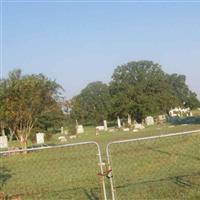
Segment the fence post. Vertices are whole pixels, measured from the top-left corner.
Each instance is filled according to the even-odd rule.
[[[102,175],[103,173],[102,158],[100,146],[97,142],[93,142],[97,145],[98,151],[99,162],[101,173]],[[107,200],[106,188],[105,183],[104,177],[103,176],[102,183],[104,198],[104,200]]]
[[[113,182],[113,178],[111,175],[110,180],[110,184],[111,190],[112,200],[116,200],[115,196],[115,192]],[[108,143],[106,147],[106,153],[108,165],[109,169],[111,169],[111,164],[109,151],[109,147],[111,143]]]

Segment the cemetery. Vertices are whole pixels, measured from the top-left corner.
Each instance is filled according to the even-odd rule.
[[[196,96],[191,92],[182,76],[165,74],[158,65],[150,61],[138,61],[119,66],[114,73],[111,83],[105,84],[99,81],[90,83],[76,96],[69,100],[57,96],[61,88],[58,84],[42,75],[23,76],[17,71],[12,72],[1,86],[0,135],[0,191],[0,199],[23,200],[39,199],[44,200],[57,200],[61,199],[86,200],[92,199],[99,200],[115,200],[115,195],[120,199],[184,199],[192,199],[200,196],[199,186],[200,182],[199,170],[200,166],[199,160],[200,138],[200,116],[199,107],[200,103]],[[166,77],[158,81],[168,89],[164,93],[158,83],[148,85],[152,80],[152,73],[156,72]],[[181,84],[173,85],[180,80],[187,93],[176,94],[176,89]],[[133,82],[132,77],[140,78],[139,70],[142,64],[144,77],[141,82]],[[128,81],[119,75],[133,73]],[[13,91],[20,94],[17,99],[13,95]],[[12,77],[21,76],[19,80],[13,81]],[[140,93],[142,86],[144,92]],[[165,82],[168,77],[169,81]]]

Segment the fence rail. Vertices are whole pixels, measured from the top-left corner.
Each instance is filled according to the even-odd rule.
[[[103,172],[101,153],[100,147],[98,143],[92,141],[86,142],[62,145],[42,147],[35,148],[6,151],[0,152],[0,195],[0,199],[26,199],[30,200],[35,199],[50,199],[54,200],[59,199],[78,199],[76,200],[85,199],[107,199],[106,196],[105,182],[97,176],[98,172],[104,173]]]
[[[61,145],[40,147],[34,148],[5,151],[0,152],[0,200],[10,199],[11,200],[33,200],[37,199],[46,200],[70,199],[77,200],[96,200],[151,199],[200,199],[200,130],[166,134],[155,136],[138,138],[111,142],[107,144],[106,151],[107,163],[102,162],[102,154],[99,143],[93,141]]]
[[[113,177],[110,178],[111,191],[112,195],[112,200],[120,199],[184,199],[193,198],[198,196],[200,199],[200,130],[194,130],[196,131],[191,131],[147,137],[111,142],[107,144],[106,152],[108,164],[112,169]]]

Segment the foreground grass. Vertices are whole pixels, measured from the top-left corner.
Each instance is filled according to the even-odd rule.
[[[200,199],[200,133],[190,136],[178,136],[171,138],[164,138],[157,140],[120,144],[115,144],[111,146],[111,159],[112,161],[114,181],[116,190],[116,196],[120,199],[168,199],[172,200],[183,199]]]
[[[148,141],[111,145],[110,150],[113,172],[113,177],[116,194],[117,199],[181,199],[200,199],[200,133],[187,136],[181,136]],[[100,170],[98,164],[97,147],[93,144],[64,148],[50,149],[24,154],[15,155],[7,157],[1,157],[0,174],[0,189],[11,198],[17,194],[24,200],[28,200],[39,199],[43,200],[51,199],[98,200],[103,199],[101,181],[97,174]],[[172,126],[167,124],[163,125],[149,127],[136,133],[117,131],[113,133],[103,132],[96,137],[94,127],[89,127],[85,129],[85,134],[79,135],[77,139],[67,141],[67,143],[81,142],[90,140],[98,142],[101,146],[104,160],[106,159],[105,152],[105,148],[107,143],[114,140],[119,140],[171,133],[176,132],[200,129],[200,125],[186,125]],[[58,143],[57,137],[60,135],[56,135],[48,144],[54,144]],[[109,182],[106,178],[107,192],[110,200]]]

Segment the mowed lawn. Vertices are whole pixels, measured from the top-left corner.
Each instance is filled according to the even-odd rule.
[[[115,193],[117,199],[179,199],[200,199],[200,133],[195,133],[191,135],[136,142],[120,144],[114,144],[110,146],[110,151],[113,174],[113,179],[116,192]],[[25,154],[14,155],[7,157],[1,157],[0,174],[0,190],[10,197],[17,195],[26,200],[39,199],[51,199],[98,200],[103,199],[102,186],[102,181],[97,174],[100,172],[97,147],[93,144],[70,147],[42,150]],[[103,133],[97,136],[95,134],[95,129],[91,127],[86,129],[85,134],[81,135],[76,139],[67,142],[70,143],[93,140],[97,141],[101,147],[103,156],[103,160],[106,160],[105,151],[106,144],[111,141],[142,137],[191,130],[200,129],[200,125],[175,126],[165,125],[160,125],[147,128],[136,133],[128,132]],[[108,199],[111,199],[110,192],[109,179],[105,178],[107,188]],[[56,135],[49,143],[57,143]]]

